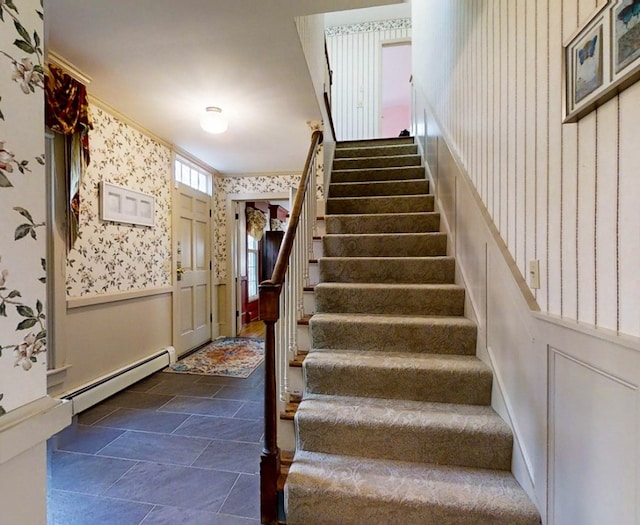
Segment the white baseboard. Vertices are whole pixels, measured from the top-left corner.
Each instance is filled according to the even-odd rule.
[[[73,416],[89,408],[157,371],[177,361],[175,347],[166,347],[160,351],[120,369],[114,371],[61,396],[61,398],[71,401],[73,406]]]

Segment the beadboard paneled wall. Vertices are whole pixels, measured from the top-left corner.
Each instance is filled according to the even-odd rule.
[[[628,89],[575,124],[562,124],[562,45],[604,0],[413,0],[414,85],[417,95],[425,98],[435,114],[443,134],[468,173],[523,276],[528,276],[529,260],[540,260],[541,289],[533,291],[542,311],[582,323],[635,336],[640,335],[640,281],[635,274],[640,265],[640,180],[637,176],[640,153],[637,143],[640,115],[640,82]]]
[[[384,21],[328,27],[325,32],[330,63],[333,72],[332,105],[334,123],[338,140],[349,140],[378,137],[380,95],[380,59],[381,47],[384,42],[411,40],[411,19],[397,19]]]

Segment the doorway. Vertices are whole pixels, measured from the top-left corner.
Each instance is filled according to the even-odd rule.
[[[410,82],[412,66],[411,53],[411,41],[405,41],[383,42],[381,51],[380,108],[379,137],[397,137],[404,130],[410,130],[411,114],[411,86]]]
[[[233,335],[238,335],[252,323],[259,319],[259,300],[258,287],[260,282],[270,277],[270,266],[279,248],[279,241],[283,236],[291,200],[288,193],[268,193],[261,194],[229,195],[228,200],[229,219],[228,224],[229,256],[230,284],[228,296],[230,326]],[[258,223],[262,215],[264,222],[263,229],[257,232],[250,216],[256,217]]]

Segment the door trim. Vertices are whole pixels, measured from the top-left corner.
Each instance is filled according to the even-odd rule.
[[[174,178],[172,186],[172,259],[171,263],[172,273],[171,277],[172,299],[172,343],[177,352],[179,357],[189,351],[180,350],[179,336],[178,302],[180,298],[178,282],[176,278],[178,258],[177,250],[178,238],[178,207],[176,197],[179,191],[181,185],[188,189],[199,193],[207,197],[209,210],[208,227],[208,248],[206,251],[207,264],[209,264],[209,296],[207,300],[209,307],[209,332],[211,339],[216,332],[213,328],[214,324],[213,320],[215,303],[214,292],[215,287],[214,283],[212,267],[212,233],[213,226],[212,211],[214,203],[213,196],[183,184]]]
[[[237,268],[238,249],[237,244],[235,226],[235,202],[282,200],[290,200],[290,192],[286,192],[242,193],[233,193],[227,194],[226,202],[227,224],[226,238],[227,258],[227,276],[225,293],[228,307],[227,310],[227,330],[232,337],[238,335],[235,313],[238,309],[236,288]]]

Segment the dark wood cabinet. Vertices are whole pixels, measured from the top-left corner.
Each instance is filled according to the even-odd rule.
[[[281,231],[265,231],[261,244],[262,250],[262,258],[261,279],[264,280],[270,279],[276,262],[280,246],[282,242],[285,232]]]

